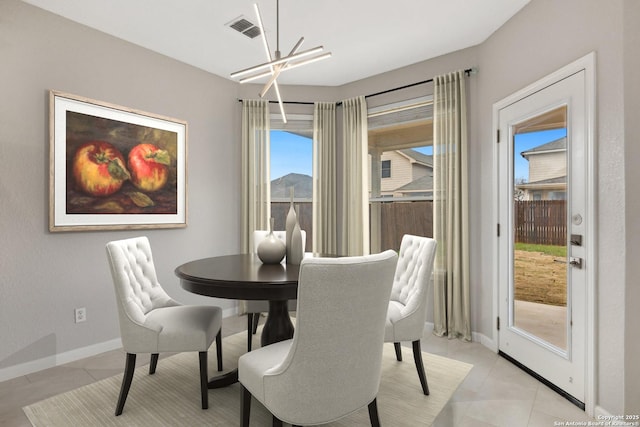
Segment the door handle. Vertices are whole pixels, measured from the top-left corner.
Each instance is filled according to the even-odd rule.
[[[578,246],[582,246],[582,235],[575,234],[571,234],[570,241],[571,245]]]
[[[572,266],[577,268],[582,269],[583,265],[583,261],[582,258],[576,257],[569,257],[569,259],[568,264]],[[567,261],[562,259],[554,259],[554,262],[563,263],[567,264]]]
[[[581,269],[582,269],[582,266],[583,262],[582,258],[576,257],[570,257],[569,260],[569,264],[574,267]]]

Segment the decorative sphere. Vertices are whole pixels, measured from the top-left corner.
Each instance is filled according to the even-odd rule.
[[[272,233],[271,233],[259,243],[257,250],[257,255],[264,264],[277,264],[282,261],[286,253],[286,245]]]

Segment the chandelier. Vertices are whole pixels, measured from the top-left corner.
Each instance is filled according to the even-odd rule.
[[[279,39],[279,0],[276,0],[276,49],[273,56],[272,54],[265,34],[263,22],[258,4],[254,5],[263,46],[266,54],[267,61],[263,63],[232,73],[230,78],[239,78],[239,83],[244,83],[270,76],[270,78],[259,93],[259,97],[263,98],[272,86],[273,86],[278,102],[284,124],[287,122],[279,87],[277,79],[282,72],[330,57],[330,52],[320,53],[324,50],[323,46],[318,46],[307,50],[299,51],[305,37],[301,37],[291,50],[289,54],[283,57],[280,52]]]

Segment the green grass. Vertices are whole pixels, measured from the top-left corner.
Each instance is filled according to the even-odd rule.
[[[532,252],[538,252],[553,256],[562,257],[566,257],[566,246],[543,245],[533,244],[519,243],[515,243],[515,249],[520,250]]]

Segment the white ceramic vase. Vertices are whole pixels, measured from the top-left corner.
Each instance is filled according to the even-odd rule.
[[[304,255],[304,249],[302,245],[302,237],[301,230],[299,224],[297,220],[299,212],[300,211],[296,210],[296,221],[293,229],[291,235],[291,240],[289,253],[287,255],[287,263],[294,265],[299,265],[301,262]]]
[[[276,237],[274,233],[274,218],[270,218],[271,225],[269,234],[259,243],[257,250],[257,255],[264,264],[277,264],[281,262],[285,256],[286,252],[286,244]]]
[[[300,231],[300,225],[297,221],[296,224],[293,228],[293,232],[291,234],[291,248],[289,256],[287,259],[287,264],[300,265],[304,256],[304,249],[302,246],[302,234]]]
[[[286,249],[287,263],[289,263],[291,258],[290,249],[291,251],[291,239],[294,228],[297,221],[297,215],[295,211],[293,203],[294,193],[294,189],[292,186],[290,189],[290,207],[286,217],[285,226],[285,232],[286,236],[285,240],[286,244]]]

